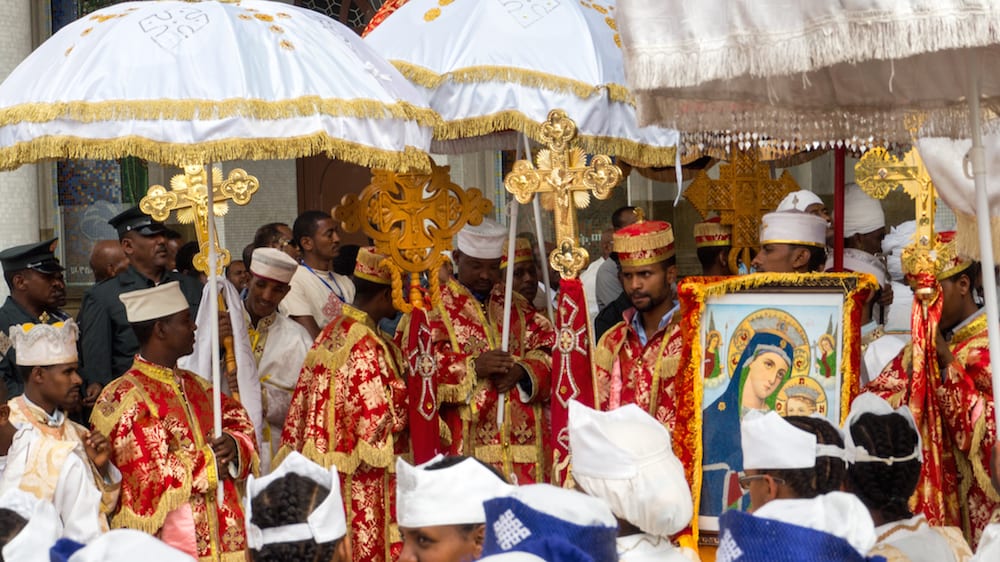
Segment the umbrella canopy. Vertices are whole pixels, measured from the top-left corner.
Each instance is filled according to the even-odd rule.
[[[428,168],[426,152],[436,117],[421,93],[346,27],[317,12],[278,2],[244,0],[240,3],[167,1],[121,3],[99,10],[63,28],[25,59],[0,86],[0,169],[49,158],[116,158],[131,155],[173,165],[237,159],[291,158],[321,153],[362,165],[403,170]]]
[[[537,141],[549,111],[558,107],[577,123],[580,144],[590,152],[616,155],[636,164],[659,166],[674,165],[675,131],[658,127],[638,127],[630,93],[626,87],[615,4],[612,0],[531,4],[488,1],[450,3],[436,0],[410,0],[396,10],[367,35],[365,41],[388,59],[407,77],[427,91],[431,105],[443,120],[435,129],[435,151],[458,152],[488,148],[512,148],[517,135],[495,135],[507,131],[522,132]]]
[[[620,0],[619,21],[630,88],[636,98],[640,123],[675,127],[685,132],[689,142],[712,142],[699,131],[739,130],[780,139],[780,143],[805,148],[843,139],[856,146],[878,142],[910,142],[908,115],[921,112],[923,134],[938,136],[966,136],[970,133],[967,102],[970,73],[979,74],[988,103],[1000,96],[1000,74],[980,71],[1000,65],[1000,6],[993,2],[967,2],[963,0],[822,2],[775,1],[767,2],[683,2],[679,0]]]

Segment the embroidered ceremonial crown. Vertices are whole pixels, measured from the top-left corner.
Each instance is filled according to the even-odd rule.
[[[671,225],[663,221],[640,221],[615,231],[613,239],[613,249],[618,255],[621,266],[642,266],[667,260],[675,256],[674,237]]]

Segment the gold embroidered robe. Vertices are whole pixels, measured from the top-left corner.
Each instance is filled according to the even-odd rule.
[[[662,423],[673,433],[676,421],[675,385],[683,344],[680,329],[680,312],[675,312],[670,322],[651,336],[644,347],[630,322],[637,312],[634,308],[626,312],[626,319],[613,327],[601,337],[595,353],[595,366],[597,385],[597,409],[603,411],[611,410],[630,403],[636,404]]]
[[[193,518],[198,558],[203,561],[244,562],[246,547],[244,516],[236,481],[245,479],[256,468],[257,458],[254,430],[245,409],[227,396],[222,395],[223,431],[234,438],[239,453],[234,478],[223,478],[224,502],[217,504],[216,489],[220,481],[210,444],[213,433],[212,389],[207,382],[191,372],[160,366],[136,357],[131,369],[104,388],[93,410],[91,421],[95,428],[108,436],[112,449],[111,458],[122,474],[120,503],[111,520],[112,527],[137,529],[155,535],[161,532],[169,513],[189,506]]]
[[[972,320],[957,328],[949,343],[954,360],[947,368],[943,384],[936,389],[945,428],[951,438],[959,471],[959,490],[963,529],[974,549],[984,529],[994,515],[1000,513],[1000,499],[991,483],[989,466],[991,451],[996,439],[990,356],[988,346],[986,311],[981,310]]]
[[[395,345],[383,337],[367,314],[349,305],[343,305],[339,315],[329,322],[307,354],[294,392],[281,438],[281,447],[275,459],[275,467],[293,450],[326,467],[335,465],[339,472],[354,560],[379,562],[395,560],[401,549],[400,535],[394,523],[395,503],[395,453],[405,453],[407,404],[406,384],[400,373],[401,357]]]
[[[432,334],[441,418],[450,434],[449,453],[473,456],[496,467],[506,475],[514,475],[518,484],[546,482],[550,459],[548,436],[550,429],[548,413],[551,379],[551,350],[556,340],[552,325],[544,315],[536,312],[521,295],[513,293],[509,351],[526,371],[531,381],[530,396],[517,386],[506,393],[504,427],[497,426],[498,393],[492,381],[476,374],[474,361],[483,352],[501,347],[504,287],[500,284],[495,285],[484,306],[463,286],[453,279],[441,288],[442,302],[429,315],[428,321]],[[406,333],[402,326],[396,333]]]

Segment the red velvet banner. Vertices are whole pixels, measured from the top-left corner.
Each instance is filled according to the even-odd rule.
[[[556,315],[556,345],[553,351],[552,363],[551,420],[552,430],[550,436],[553,454],[552,465],[552,484],[562,487],[567,481],[569,464],[568,421],[568,401],[573,399],[590,407],[595,405],[595,387],[593,365],[591,358],[591,328],[582,284],[579,279],[563,279],[560,283]]]
[[[411,314],[406,349],[410,375],[408,382],[409,400],[409,427],[414,462],[419,464],[429,460],[441,451],[441,446],[436,384],[434,378],[436,368],[432,345],[431,332],[424,309],[415,308]]]

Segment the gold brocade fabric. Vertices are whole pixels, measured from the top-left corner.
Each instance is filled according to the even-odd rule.
[[[599,341],[595,355],[597,384],[598,410],[606,411],[631,403],[636,404],[666,426],[673,435],[676,421],[675,385],[683,343],[680,328],[680,313],[675,313],[672,321],[648,339],[644,347],[630,324],[631,318],[612,327]]]
[[[227,476],[224,480],[224,503],[216,504],[216,488],[219,482],[215,460],[210,448],[213,425],[212,391],[208,383],[190,372],[165,368],[137,357],[130,370],[105,387],[93,410],[91,421],[96,429],[107,435],[112,447],[111,458],[122,474],[120,503],[112,518],[112,527],[137,529],[154,535],[160,532],[169,512],[186,505],[193,511],[196,534],[198,557],[202,560],[242,559],[246,549],[244,516],[239,492],[234,480]],[[228,396],[223,395],[223,431],[236,441],[238,452],[238,464],[234,471],[236,480],[243,480],[256,468],[257,456],[253,427],[245,410]]]
[[[335,465],[339,472],[354,560],[388,562],[395,559],[401,548],[399,533],[393,521],[395,510],[395,456],[406,452],[407,391],[400,373],[401,357],[395,345],[381,336],[371,319],[364,312],[345,304],[340,314],[328,323],[307,355],[295,389],[281,440],[281,447],[275,459],[275,467],[293,450],[326,467]]]
[[[981,311],[978,317],[957,330],[951,338],[950,345],[954,360],[948,367],[944,382],[936,391],[942,414],[945,431],[951,436],[959,472],[959,494],[962,512],[962,528],[974,549],[985,527],[1000,509],[1000,499],[991,484],[989,463],[992,448],[996,438],[990,358],[988,344],[986,315]]]
[[[509,350],[531,379],[531,394],[527,402],[523,401],[517,386],[506,394],[503,426],[498,428],[497,411],[501,396],[491,380],[476,375],[474,361],[479,355],[491,349],[500,349],[504,290],[502,285],[496,284],[484,305],[454,279],[441,288],[441,302],[428,316],[437,368],[436,375],[441,419],[452,436],[447,453],[473,456],[496,467],[508,476],[513,475],[518,484],[545,482],[549,473],[548,435],[550,430],[548,413],[551,379],[551,350],[555,342],[555,333],[548,319],[535,311],[523,297],[513,293]]]
[[[109,529],[106,515],[118,503],[119,487],[105,482],[98,469],[88,458],[82,437],[88,432],[86,428],[67,419],[56,428],[47,424],[48,418],[44,411],[28,402],[23,395],[9,400],[10,412],[9,422],[16,427],[29,424],[45,437],[35,442],[30,449],[25,465],[25,472],[19,484],[19,488],[44,500],[53,501],[63,465],[69,455],[74,454],[80,458],[85,466],[90,468],[93,484],[101,493],[101,512],[99,524],[103,530]]]

